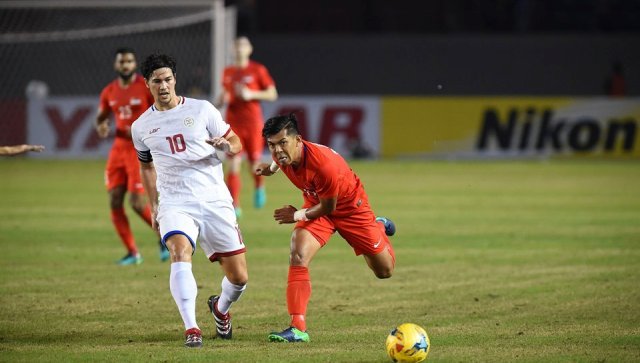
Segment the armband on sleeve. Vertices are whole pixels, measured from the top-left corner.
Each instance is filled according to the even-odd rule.
[[[153,160],[150,150],[144,151],[142,151],[136,150],[139,161],[146,163],[152,162]]]

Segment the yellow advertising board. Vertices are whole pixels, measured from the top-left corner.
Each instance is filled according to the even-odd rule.
[[[381,102],[381,155],[385,157],[470,158],[540,158],[577,157],[640,158],[640,98],[625,98],[619,99],[595,97],[591,98],[561,97],[382,97]]]

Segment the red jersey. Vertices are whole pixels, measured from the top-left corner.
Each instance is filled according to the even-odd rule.
[[[263,123],[262,112],[260,101],[255,100],[249,101],[245,101],[240,98],[240,93],[243,86],[245,86],[251,90],[264,90],[275,84],[266,67],[259,63],[250,60],[246,68],[240,68],[236,66],[229,66],[224,69],[222,86],[229,96],[229,102],[227,110],[227,121],[232,127],[244,123],[257,123],[261,125]]]
[[[104,110],[107,109],[115,116],[116,136],[113,146],[114,148],[123,146],[130,147],[133,151],[133,144],[130,137],[130,128],[132,123],[154,103],[153,97],[147,88],[143,77],[136,73],[132,82],[125,88],[120,85],[118,78],[107,85],[102,91],[100,95],[100,109]]]
[[[305,208],[318,204],[323,199],[337,197],[337,204],[336,209],[330,216],[342,217],[350,215],[361,205],[368,202],[363,186],[360,180],[341,156],[329,147],[303,140],[302,159],[296,168],[290,165],[280,167],[285,174],[296,187],[303,191],[305,202]]]

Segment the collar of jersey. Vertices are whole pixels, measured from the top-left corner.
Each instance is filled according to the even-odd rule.
[[[164,112],[173,110],[174,109],[179,106],[184,104],[186,99],[184,96],[179,96],[181,99],[175,107],[169,110],[161,111],[156,108],[154,103],[151,107],[152,111]]]

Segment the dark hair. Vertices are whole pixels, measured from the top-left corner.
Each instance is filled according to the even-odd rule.
[[[115,50],[114,56],[116,56],[119,54],[133,54],[135,57],[135,52],[133,48],[127,47],[121,47]]]
[[[159,53],[155,53],[148,56],[143,62],[141,66],[141,71],[144,78],[148,80],[152,73],[156,70],[162,68],[170,68],[175,76],[176,74],[176,63],[175,59],[168,55]]]
[[[287,135],[291,135],[295,136],[300,134],[298,127],[297,120],[293,112],[287,115],[280,115],[269,118],[265,123],[263,129],[262,134],[265,139],[280,132],[281,130],[286,129]]]

